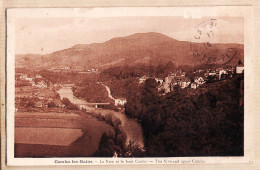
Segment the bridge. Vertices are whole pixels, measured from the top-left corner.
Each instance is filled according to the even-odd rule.
[[[84,103],[80,104],[82,103],[77,103],[77,105],[81,106],[79,105],[83,105],[87,106],[85,105],[90,106],[88,105],[93,106],[94,104],[95,108],[98,108],[98,106],[103,105],[110,105],[110,103]]]

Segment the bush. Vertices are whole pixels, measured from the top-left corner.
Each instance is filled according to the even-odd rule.
[[[79,110],[79,107],[76,105],[70,102],[71,101],[67,98],[63,98],[62,102],[65,106],[66,109],[73,110]]]
[[[99,157],[112,157],[114,155],[115,149],[114,136],[112,132],[108,133],[107,135],[107,133],[103,133],[102,138],[101,136],[101,140],[99,144],[99,148],[97,152],[93,155]]]
[[[54,107],[56,106],[56,105],[54,101],[52,101],[48,103],[48,107],[51,107],[49,108]]]

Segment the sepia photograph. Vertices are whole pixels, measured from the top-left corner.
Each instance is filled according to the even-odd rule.
[[[142,16],[117,16],[103,15],[98,17],[88,16],[74,16],[62,15],[52,16],[52,10],[39,10],[40,15],[31,17],[24,15],[14,17],[9,20],[14,25],[7,34],[7,47],[11,43],[14,66],[13,70],[14,82],[6,88],[13,88],[13,152],[14,158],[79,158],[83,157],[100,158],[151,158],[188,157],[243,157],[245,153],[245,119],[244,98],[245,84],[244,80],[245,66],[245,21],[243,16],[208,16],[196,17],[160,15]],[[73,9],[80,13],[94,9]],[[83,163],[89,162],[82,159]]]

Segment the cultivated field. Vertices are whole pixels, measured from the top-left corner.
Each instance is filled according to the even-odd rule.
[[[58,128],[31,128],[33,127],[26,128],[20,127],[16,127],[15,130],[15,143],[32,144],[52,145],[67,146],[68,146],[78,138],[83,135],[81,129]]]
[[[23,87],[16,87],[15,90],[15,97],[28,97],[32,96],[33,92],[32,91],[32,87],[30,86],[27,86]]]
[[[37,97],[50,98],[55,98],[56,94],[56,93],[47,88],[43,89],[41,89],[37,88],[35,91]]]
[[[47,98],[55,98],[57,94],[53,91],[47,88],[42,88],[44,89],[38,88],[37,88],[30,86],[26,86],[24,87],[16,87],[15,90],[15,97],[29,97],[35,95],[38,97]]]
[[[26,112],[21,113],[17,112],[15,118],[15,157],[69,157],[76,156],[80,157],[93,155],[97,149],[98,149],[102,134],[106,132],[113,131],[113,128],[104,122],[98,121],[94,118],[88,115],[80,115],[72,113],[46,113],[34,112],[36,113]]]

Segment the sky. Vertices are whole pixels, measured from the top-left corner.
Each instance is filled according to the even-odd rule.
[[[73,17],[61,18],[18,18],[15,22],[15,54],[46,54],[68,48],[78,44],[82,44],[101,43],[109,40],[115,37],[124,37],[136,33],[155,32],[164,34],[178,40],[185,41],[219,43],[235,43],[244,44],[244,23],[243,18],[235,17],[215,18],[211,20],[213,18],[187,18],[172,16],[159,16],[154,17],[151,16],[147,17],[108,17],[90,18],[86,17],[78,18]],[[212,20],[214,23],[214,27],[210,27]],[[200,35],[200,39],[194,38]],[[206,35],[210,32],[210,37]]]

